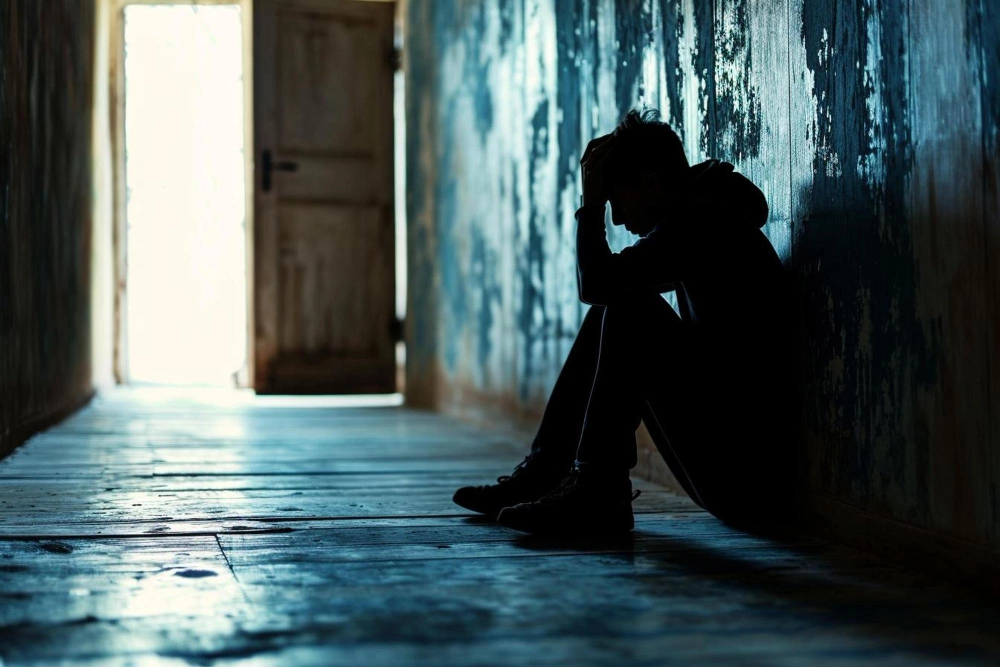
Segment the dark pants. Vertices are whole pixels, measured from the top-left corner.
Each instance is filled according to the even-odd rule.
[[[658,295],[605,306],[591,306],[552,392],[532,448],[532,458],[567,468],[575,461],[586,469],[622,475],[637,464],[635,432],[642,420],[678,482],[696,503],[720,516],[729,517],[768,506],[783,495],[788,459],[782,456],[780,431],[770,426],[762,384],[771,384],[777,369],[755,368],[755,360],[731,353],[734,346],[710,345]]]

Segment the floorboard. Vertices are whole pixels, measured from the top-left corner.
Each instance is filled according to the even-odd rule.
[[[396,408],[295,407],[295,402],[149,390],[112,391],[60,425],[34,438],[0,465],[0,657],[9,664],[88,661],[169,664],[560,665],[748,664],[752,665],[989,664],[1000,661],[1000,606],[994,601],[809,537],[766,538],[735,531],[686,500],[642,481],[634,535],[593,544],[529,539],[470,515],[449,502],[454,487],[489,479],[510,469],[522,456],[525,443],[514,433],[491,431],[435,415]]]

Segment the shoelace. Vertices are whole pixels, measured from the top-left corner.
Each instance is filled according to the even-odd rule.
[[[504,475],[497,477],[497,483],[503,483],[508,481],[525,469],[531,458],[529,454],[520,464],[518,464],[515,468],[513,472],[509,475]]]
[[[563,499],[574,490],[580,473],[579,469],[574,468],[555,490],[543,497],[537,502],[551,502]],[[641,490],[637,489],[631,492],[631,502],[634,502],[641,494]]]
[[[560,483],[555,489],[540,500],[555,500],[564,498],[574,488],[580,472],[579,468],[573,468],[570,472]],[[510,475],[497,476],[497,483],[504,483],[510,480],[524,470],[530,461],[532,456],[528,455],[521,463],[517,465]],[[631,501],[634,502],[641,494],[641,490],[636,489],[631,493]]]
[[[575,468],[561,481],[560,485],[537,502],[551,502],[561,500],[571,493],[575,488],[579,475],[579,469]]]

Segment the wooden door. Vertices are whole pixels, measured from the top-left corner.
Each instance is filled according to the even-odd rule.
[[[255,389],[264,392],[303,393],[378,393],[395,391],[395,283],[393,203],[393,3],[349,0],[254,0],[255,221],[254,225]]]

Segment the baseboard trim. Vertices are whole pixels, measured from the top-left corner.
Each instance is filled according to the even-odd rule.
[[[35,434],[58,423],[89,404],[96,394],[95,390],[91,390],[78,399],[69,401],[47,412],[35,416],[16,426],[6,433],[0,435],[0,459],[7,457],[18,447]]]
[[[811,500],[814,510],[811,527],[822,537],[857,548],[880,558],[954,582],[974,587],[995,595],[1000,594],[1000,554],[980,544],[931,531],[914,525],[880,516],[828,497],[814,495]]]

